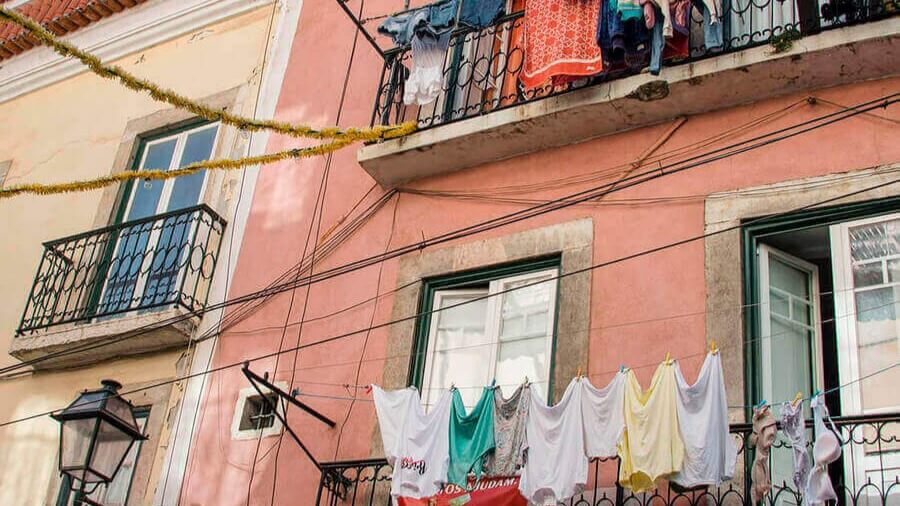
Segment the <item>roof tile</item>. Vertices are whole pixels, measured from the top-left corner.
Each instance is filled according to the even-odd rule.
[[[148,0],[31,0],[17,8],[18,11],[43,25],[58,35],[65,35],[90,24],[147,1]],[[7,59],[26,51],[34,45],[25,39],[26,35],[20,27],[11,24],[0,23],[0,46],[7,51],[0,50],[0,61]],[[0,0],[0,4],[5,3],[10,0]]]

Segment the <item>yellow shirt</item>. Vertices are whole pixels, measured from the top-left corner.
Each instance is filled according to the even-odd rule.
[[[681,470],[684,456],[684,446],[679,430],[676,407],[677,388],[674,363],[662,363],[655,372],[649,388],[643,392],[633,371],[629,370],[626,379],[624,403],[625,432],[618,449],[621,460],[619,480],[622,486],[630,488],[636,493],[655,489],[657,479]]]

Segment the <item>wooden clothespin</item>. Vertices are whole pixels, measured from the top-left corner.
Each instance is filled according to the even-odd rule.
[[[711,339],[709,349],[710,353],[714,355],[718,353],[718,349],[717,344],[715,339]]]
[[[581,367],[580,366],[577,370],[576,378],[580,381],[581,380],[583,376],[582,372],[583,372]]]
[[[672,361],[671,357],[670,352],[667,352],[665,359],[664,364],[669,365],[671,365]]]
[[[802,399],[802,392],[798,391],[791,403],[793,405],[791,406],[796,406]]]

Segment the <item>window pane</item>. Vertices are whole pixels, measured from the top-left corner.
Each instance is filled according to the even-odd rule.
[[[547,354],[547,337],[535,338],[501,343],[499,350],[496,379],[505,395],[509,395],[516,389],[518,384],[523,382],[527,377],[542,394],[546,398],[549,376],[549,358]]]
[[[853,276],[854,286],[858,288],[863,287],[880,284],[884,282],[883,278],[882,265],[882,261],[875,261],[877,262],[857,263],[853,265]]]
[[[486,330],[488,307],[488,299],[475,300],[487,295],[488,290],[448,290],[437,292],[435,309],[442,309],[431,316],[435,319],[434,334],[429,337],[432,353],[426,360],[423,389],[422,395],[427,405],[431,405],[440,395],[443,389],[447,389],[452,385],[459,387],[465,403],[469,405],[475,402],[480,394],[480,388],[489,383],[492,370],[490,361],[493,350],[493,344]]]
[[[893,283],[900,281],[900,259],[893,259],[887,261],[888,281]]]
[[[151,216],[157,214],[157,209],[162,190],[165,183],[163,180],[153,181],[135,180],[131,208],[127,217],[129,221]],[[140,170],[168,170],[170,165],[176,144],[176,140],[172,139],[148,146],[144,163]]]
[[[168,211],[190,207],[197,204],[200,199],[200,194],[205,176],[205,170],[192,175],[180,177],[175,180],[168,206]],[[186,140],[184,149],[178,166],[183,167],[189,164],[210,159],[218,127],[216,126],[189,134]]]
[[[804,271],[798,269],[774,256],[770,256],[770,285],[777,288],[804,299],[809,299],[809,279],[807,275]]]
[[[897,316],[897,309],[900,298],[900,287],[889,287],[856,292],[856,315],[859,374],[862,377],[870,375],[895,363],[900,359],[900,327]],[[863,411],[895,407],[897,402],[894,385],[900,383],[900,369],[894,368],[871,377],[861,384]]]
[[[880,258],[900,253],[900,220],[892,220],[883,222],[851,227],[849,233],[851,255],[853,262]]]
[[[488,339],[485,332],[486,316],[488,303],[487,299],[477,300],[465,304],[465,302],[487,294],[487,290],[480,294],[475,295],[445,296],[441,297],[440,308],[448,308],[434,314],[432,318],[437,318],[437,333],[434,344],[434,350],[444,350],[475,346],[486,343]],[[483,347],[482,352],[490,352],[489,347]]]
[[[509,292],[502,295],[501,325],[500,336],[501,341],[526,337],[547,336],[550,313],[553,309],[550,297],[553,282],[549,281]],[[538,279],[529,279],[514,283],[504,284],[502,289],[507,290],[513,288],[533,284]]]
[[[490,383],[490,350],[486,351],[480,347],[435,352],[432,356],[432,374],[430,383],[424,387],[428,390],[422,393],[428,406],[432,405],[440,396],[443,391],[455,384],[459,389],[466,406],[474,406],[481,394],[481,389]]]
[[[788,318],[789,316],[790,307],[789,296],[776,290],[770,290],[770,304],[771,306],[770,311],[775,314]]]

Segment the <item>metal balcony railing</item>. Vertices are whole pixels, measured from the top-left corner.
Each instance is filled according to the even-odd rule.
[[[402,100],[404,83],[411,67],[412,57],[410,47],[395,48],[385,52],[385,62],[381,76],[372,120],[373,124],[388,124],[416,120],[420,129],[442,125],[639,73],[646,62],[633,62],[634,66],[610,71],[604,74],[567,83],[527,89],[519,83],[518,76],[523,67],[525,51],[523,39],[524,27],[523,12],[518,12],[503,17],[493,25],[481,30],[462,28],[453,33],[445,59],[442,88],[436,100],[426,105],[405,105]],[[722,0],[723,46],[711,49],[705,46],[701,12],[692,7],[687,33],[687,52],[663,62],[663,67],[681,64],[771,43],[775,51],[786,50],[798,38],[827,30],[886,18],[900,13],[900,0]]]
[[[900,413],[871,416],[836,417],[834,421],[842,442],[842,457],[828,467],[840,505],[857,506],[883,506],[900,505]],[[749,442],[753,427],[747,424],[734,424],[730,429],[739,450],[734,478],[720,487],[683,490],[662,486],[652,493],[636,494],[619,486],[615,479],[618,474],[618,459],[591,460],[589,481],[584,492],[561,504],[571,506],[753,506],[750,496],[750,465],[753,460],[753,449]],[[355,506],[390,505],[391,467],[384,459],[323,463],[316,506],[351,505]],[[800,492],[792,484],[792,448],[780,430],[768,461],[773,485],[772,492],[762,506],[784,505],[801,506],[805,503]],[[807,422],[809,444],[812,448],[812,420]],[[831,500],[827,506],[835,506]]]
[[[86,322],[129,312],[177,306],[193,311],[204,308],[216,264],[226,222],[206,205],[192,207],[99,229],[45,243],[43,255],[29,295],[18,331],[19,335],[62,324]]]

